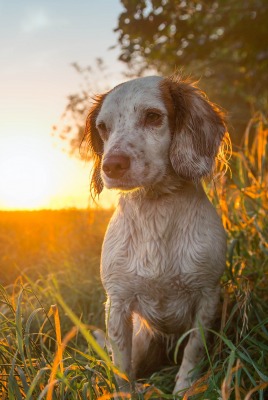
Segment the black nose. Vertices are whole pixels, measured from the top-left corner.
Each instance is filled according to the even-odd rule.
[[[105,174],[110,178],[117,179],[122,177],[129,168],[130,166],[130,158],[125,155],[119,154],[117,155],[112,155],[105,158],[103,162],[102,168]]]

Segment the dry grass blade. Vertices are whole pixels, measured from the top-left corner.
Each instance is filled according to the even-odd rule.
[[[57,305],[52,305],[51,308],[54,316],[55,328],[56,332],[57,352],[57,357],[59,361],[60,372],[63,374],[63,347],[64,347],[61,340],[61,327],[60,322],[59,313]],[[69,337],[72,338],[72,337],[73,336]]]
[[[128,382],[128,377],[114,366],[110,359],[108,355],[98,343],[93,336],[88,330],[87,328],[72,311],[66,304],[63,300],[59,293],[58,294],[57,292],[56,297],[58,301],[69,317],[78,328],[88,342],[96,352],[115,373],[123,379],[127,380]]]
[[[68,343],[77,333],[77,329],[78,328],[74,327],[73,328],[64,338],[63,342],[58,343],[58,347],[53,364],[49,380],[48,389],[46,400],[52,400],[53,398],[53,391],[54,387],[57,382],[55,378],[57,373],[58,366],[60,365],[60,370],[63,375],[64,370],[63,369],[63,353]],[[56,311],[56,319],[55,323],[59,323],[58,311],[56,306],[53,306]]]
[[[122,392],[116,392],[112,393],[108,393],[100,397],[98,397],[98,400],[106,400],[118,398],[127,399],[131,399],[131,395],[130,393]]]
[[[223,381],[221,390],[222,400],[228,400],[233,390],[233,388],[231,384],[233,375],[234,374],[243,367],[242,366],[242,365],[239,359],[238,359],[235,367],[232,367],[233,362],[235,361],[235,356],[233,351],[231,354],[231,355],[229,364],[227,374]],[[238,400],[237,396],[236,399],[237,400]]]
[[[254,388],[248,392],[244,399],[245,400],[250,400],[252,399],[252,395],[257,392],[261,390],[263,390],[267,388],[268,386],[268,382],[264,382],[266,383],[262,383]]]

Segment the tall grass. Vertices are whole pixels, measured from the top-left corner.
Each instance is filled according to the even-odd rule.
[[[0,258],[5,274],[5,287],[0,287],[0,387],[1,399],[112,399],[117,389],[114,374],[120,372],[115,370],[106,354],[99,348],[90,332],[97,327],[103,327],[103,310],[104,294],[97,274],[102,237],[110,215],[96,213],[94,223],[88,224],[87,215],[77,212],[72,216],[66,212],[65,217],[51,214],[42,220],[30,213],[17,227],[15,214],[1,214],[0,236],[7,243],[0,251]],[[218,328],[210,331],[209,343],[200,325],[206,351],[206,355],[196,369],[198,380],[182,398],[218,400],[267,399],[268,375],[268,247],[267,243],[268,217],[268,172],[267,167],[268,145],[268,134],[267,121],[260,114],[250,121],[241,148],[235,149],[230,163],[231,173],[217,179],[207,186],[208,194],[219,210],[228,234],[227,268],[222,281],[222,307],[218,317]],[[121,398],[156,399],[172,399],[171,392],[177,367],[169,367],[140,382],[136,394],[124,394]],[[31,229],[34,223],[38,226],[39,236],[32,237]],[[28,233],[23,232],[26,223]]]
[[[108,210],[84,211],[72,209],[58,211],[48,210],[27,212],[23,211],[8,212],[0,211],[0,281],[5,285],[13,282],[22,271],[34,279],[54,271],[62,270],[62,271],[79,266],[79,270],[88,269],[88,260],[93,261],[96,257],[96,268],[95,273],[98,272],[99,257],[102,243],[103,234],[112,212]]]

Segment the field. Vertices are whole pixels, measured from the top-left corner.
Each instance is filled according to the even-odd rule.
[[[109,399],[117,389],[114,377],[115,370],[108,356],[96,343],[90,332],[97,327],[104,329],[104,296],[99,277],[99,261],[102,239],[112,211],[98,210],[91,211],[63,210],[62,211],[0,212],[0,334],[0,398],[9,400],[74,399]],[[250,122],[241,149],[234,151],[230,165],[232,171],[206,184],[206,190],[220,213],[228,235],[228,250],[226,271],[222,279],[221,313],[218,319],[218,332],[211,330],[209,342],[204,338],[206,354],[197,368],[199,378],[183,398],[217,400],[267,399],[268,373],[268,246],[268,200],[267,196],[268,182],[267,158],[268,154],[268,133],[266,121],[260,116]],[[140,382],[138,393],[131,398],[144,399],[172,399],[171,393],[176,367],[169,367]],[[129,394],[121,398],[130,398]]]

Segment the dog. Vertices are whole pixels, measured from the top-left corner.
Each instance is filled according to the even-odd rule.
[[[161,365],[161,358],[176,342],[181,335],[189,330],[188,340],[184,350],[173,393],[182,393],[192,385],[193,371],[203,354],[203,343],[199,326],[206,332],[213,322],[218,305],[220,289],[219,282],[225,268],[226,246],[226,235],[220,219],[205,193],[201,179],[211,174],[226,128],[222,113],[205,96],[195,85],[175,77],[169,78],[151,76],[132,80],[117,86],[107,93],[97,96],[88,116],[86,124],[86,137],[93,161],[93,171],[91,181],[91,191],[93,196],[99,195],[104,188],[120,190],[118,205],[108,227],[104,240],[101,259],[101,279],[107,294],[106,313],[107,330],[114,364],[129,377],[129,382],[133,382],[149,366]],[[127,392],[131,390],[131,384],[118,377],[119,389]]]

